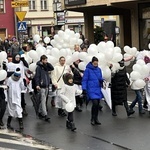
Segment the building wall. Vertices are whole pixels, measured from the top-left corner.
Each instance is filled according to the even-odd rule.
[[[11,6],[11,0],[5,0],[5,11],[4,13],[0,13],[0,28],[1,30],[4,29],[6,30],[5,35],[7,37],[14,36],[15,34],[15,23],[14,10]]]

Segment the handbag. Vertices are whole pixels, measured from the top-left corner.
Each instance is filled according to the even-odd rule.
[[[51,88],[52,92],[55,92],[57,88],[56,88],[54,84],[52,84]],[[59,82],[64,72],[65,68],[65,65],[64,68],[60,77],[58,78],[57,83]]]

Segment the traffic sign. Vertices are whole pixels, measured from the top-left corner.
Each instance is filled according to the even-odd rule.
[[[13,8],[18,7],[28,7],[29,6],[29,2],[27,1],[13,1],[12,0],[11,5]]]
[[[17,27],[18,27],[18,31],[26,31],[27,29],[27,27],[26,22],[18,22]]]
[[[15,12],[17,16],[20,21],[24,21],[22,20],[24,19],[27,12],[28,11],[18,11],[20,12]]]

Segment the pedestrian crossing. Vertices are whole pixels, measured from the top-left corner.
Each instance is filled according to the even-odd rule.
[[[57,149],[53,147],[45,144],[45,146],[43,143],[36,140],[30,136],[26,136],[26,137],[19,133],[13,132],[15,131],[5,129],[1,129],[0,132],[0,150],[55,150]]]

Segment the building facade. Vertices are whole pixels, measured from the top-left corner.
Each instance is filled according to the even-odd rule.
[[[3,41],[5,38],[6,37],[10,37],[15,36],[15,26],[14,22],[15,22],[14,10],[11,6],[11,0],[0,0],[0,37]]]
[[[120,45],[122,47],[125,45],[134,46],[140,49],[147,49],[148,47],[148,43],[150,42],[150,38],[149,34],[150,24],[149,22],[150,16],[149,17],[150,11],[150,4],[149,0],[143,0],[145,1],[137,0],[77,0],[73,1],[69,0],[61,0],[63,6],[65,10],[72,11],[80,12],[84,13],[84,17],[85,23],[84,21],[85,27],[85,35],[91,42],[94,41],[93,37],[93,30],[90,29],[92,29],[94,25],[93,16],[110,15],[118,15],[119,17],[119,24],[120,31],[119,35]]]

